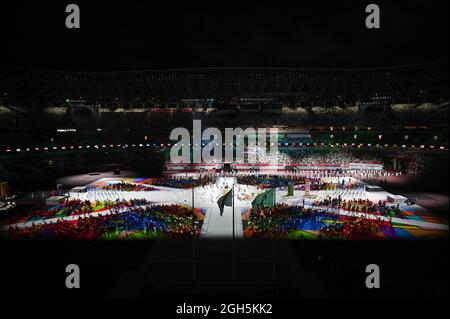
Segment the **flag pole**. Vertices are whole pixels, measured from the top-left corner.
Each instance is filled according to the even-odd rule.
[[[274,206],[276,206],[276,188],[275,186],[274,195]]]
[[[196,237],[195,228],[195,213],[194,194],[194,182],[192,182],[192,232],[193,236],[192,240],[193,246],[192,245],[193,260],[193,267],[192,272],[193,280],[195,280],[195,235]]]
[[[232,238],[233,244],[233,282],[235,279],[235,223],[234,208],[235,210],[234,201],[234,195],[235,179],[233,180],[232,193],[232,211],[233,235],[233,240]]]
[[[193,234],[195,229],[194,220],[195,212],[194,195],[194,184],[192,181],[192,228]]]
[[[273,228],[273,248],[272,246],[273,252],[273,280],[277,279],[276,278],[276,263],[275,244],[276,227],[275,224],[275,210],[274,208],[272,216]],[[276,201],[276,188],[275,186],[273,193],[273,206],[275,209]]]
[[[233,226],[232,230],[233,238],[234,240],[235,234],[235,224],[234,207],[234,182],[233,180],[232,193],[232,216]]]

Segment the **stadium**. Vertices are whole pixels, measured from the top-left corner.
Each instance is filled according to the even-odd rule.
[[[298,240],[383,240],[448,239],[448,122],[449,118],[448,61],[373,68],[210,68],[151,70],[112,72],[76,72],[0,65],[0,147],[1,217],[0,237],[7,240],[38,239],[108,240],[222,238],[268,238]],[[188,154],[184,161],[175,161],[171,152],[179,140],[170,136],[173,128],[184,128],[190,135],[180,149]],[[215,139],[230,129],[241,128],[244,133],[227,142]],[[212,150],[231,147],[232,157],[205,158]],[[214,127],[216,134],[196,134],[195,123],[201,123],[202,130]],[[267,137],[253,146],[254,133],[267,130]],[[195,161],[196,153],[203,153],[203,159]]]

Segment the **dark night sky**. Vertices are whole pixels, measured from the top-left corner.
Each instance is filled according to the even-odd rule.
[[[299,67],[355,67],[399,65],[444,59],[448,59],[448,0],[372,1],[296,1],[295,5],[280,1],[242,5],[242,1],[211,1],[204,3],[196,1],[186,1],[181,5],[175,1],[165,1],[163,6],[154,1],[73,1],[18,1],[0,1],[0,63],[55,69],[103,71],[185,67],[272,66]],[[370,30],[365,28],[365,6],[373,1],[381,6],[381,30]],[[79,4],[81,11],[81,30],[65,29],[65,6],[70,3]]]

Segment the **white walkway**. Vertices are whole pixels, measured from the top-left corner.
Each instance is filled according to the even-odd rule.
[[[233,236],[233,222],[232,207],[224,207],[224,211],[222,216],[220,216],[220,211],[218,205],[209,209],[208,208],[203,225],[202,230],[201,236],[205,238],[221,238],[225,237],[230,238]],[[242,208],[236,206],[234,210],[235,234],[235,238],[243,238],[243,233],[242,218],[240,213]]]
[[[208,238],[221,238],[225,237],[229,238],[233,236],[233,208],[225,206],[222,216],[220,216],[220,210],[217,204],[218,199],[225,194],[232,188],[234,180],[233,178],[222,177],[217,180],[216,184],[207,186],[204,188],[200,187],[196,189],[195,199],[196,205],[198,201],[200,207],[207,205],[207,209],[202,229],[201,237]],[[249,205],[247,203],[243,205],[238,198],[238,190],[236,185],[235,192],[235,196],[234,201],[235,205],[234,210],[235,232],[235,238],[239,238],[243,237],[243,231],[241,211],[241,207],[245,207]]]

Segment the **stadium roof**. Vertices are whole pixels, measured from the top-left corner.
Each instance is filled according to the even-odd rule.
[[[217,105],[237,104],[242,97],[262,101],[266,104],[302,105],[334,105],[385,100],[397,103],[416,103],[448,100],[448,61],[438,61],[423,64],[378,68],[339,69],[285,68],[209,68],[150,70],[110,72],[83,72],[59,71],[0,65],[0,104],[21,106],[34,105],[45,105],[61,106],[70,103],[79,103],[90,105],[133,107],[165,106],[169,105],[186,106],[187,100],[195,100],[196,106],[211,106],[212,101]]]

